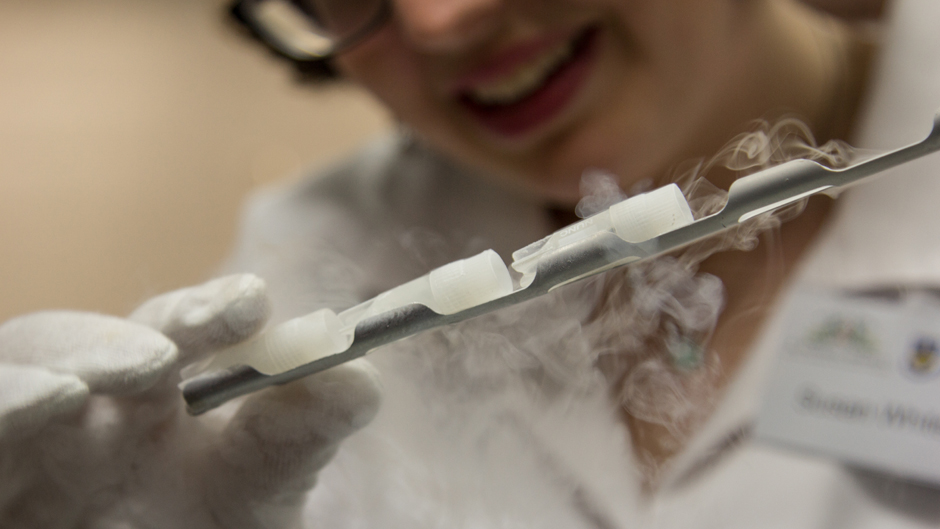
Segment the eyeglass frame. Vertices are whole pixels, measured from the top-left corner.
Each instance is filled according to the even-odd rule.
[[[333,44],[326,52],[318,54],[309,53],[294,47],[286,46],[283,41],[253,15],[251,6],[265,0],[236,0],[229,5],[228,12],[237,22],[249,30],[253,36],[262,42],[265,46],[279,55],[294,62],[302,70],[307,69],[308,65],[323,65],[327,64],[329,59],[359,43],[371,35],[388,22],[392,13],[392,7],[391,0],[380,0],[379,9],[370,21],[353,34]],[[323,70],[329,70],[329,66],[324,66]],[[314,71],[321,68],[314,66]]]

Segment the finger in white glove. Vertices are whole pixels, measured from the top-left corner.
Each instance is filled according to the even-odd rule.
[[[341,440],[366,424],[375,415],[381,397],[377,372],[363,359],[284,386],[271,388],[245,399],[230,421],[230,409],[205,418],[186,417],[174,378],[181,357],[188,361],[251,336],[262,328],[270,310],[262,281],[254,276],[231,276],[154,298],[132,314],[133,322],[99,315],[65,312],[41,313],[18,318],[0,327],[0,361],[16,364],[6,376],[0,362],[0,382],[11,391],[0,394],[0,424],[9,430],[47,422],[42,434],[6,445],[17,449],[0,455],[0,527],[148,526],[153,527],[297,527],[304,494],[313,485],[316,473],[333,456]],[[65,415],[74,405],[81,413]],[[19,376],[22,385],[6,384]]]
[[[177,349],[174,343],[161,334],[145,326],[114,317],[97,314],[71,311],[49,311],[30,314],[13,319],[0,326],[0,358],[5,363],[42,366],[50,371],[74,375],[83,381],[92,393],[135,393],[150,387],[177,358]]]
[[[152,386],[177,359],[177,348],[168,338],[148,327],[110,316],[68,311],[49,311],[18,317],[0,326],[0,454],[0,527],[71,527],[88,507],[87,500],[114,480],[116,458],[112,450],[130,429],[105,406],[92,406],[92,394],[121,396],[138,393]],[[110,402],[109,397],[99,396],[98,404]],[[94,410],[106,410],[104,414],[93,414]]]
[[[275,520],[296,513],[303,494],[314,485],[316,474],[334,455],[341,441],[370,422],[378,411],[381,398],[381,385],[377,371],[367,360],[359,359],[280,387],[271,388],[248,399],[223,431],[217,450],[208,460],[218,460],[211,470],[217,487],[214,497],[219,502],[216,510],[236,516],[243,512],[248,499],[255,509],[261,504],[266,518]],[[281,513],[274,512],[284,506],[292,506]],[[290,519],[282,519],[280,523],[290,524]]]
[[[366,360],[357,360],[300,381],[266,390],[244,400],[236,412],[198,458],[199,475],[208,488],[206,496],[216,519],[223,520],[226,527],[253,526],[251,520],[262,519],[276,526],[290,526],[295,523],[303,495],[313,486],[316,474],[331,458],[342,440],[371,421],[379,407],[381,388],[377,372]],[[262,328],[270,312],[264,281],[252,275],[235,275],[218,279],[205,284],[168,293],[151,300],[132,313],[131,318],[159,330],[174,340],[181,349],[181,364],[197,360],[200,355],[231,345],[254,335]]]
[[[34,432],[51,418],[73,412],[81,407],[87,400],[89,393],[88,387],[78,377],[68,374],[53,373],[40,367],[0,364],[0,439],[7,439],[15,436],[23,437]]]
[[[239,274],[216,279],[198,286],[177,290],[151,299],[142,305],[130,315],[129,319],[149,326],[161,332],[175,342],[182,353],[181,363],[191,360],[194,356],[238,343],[254,335],[264,326],[271,311],[264,281],[250,274]]]

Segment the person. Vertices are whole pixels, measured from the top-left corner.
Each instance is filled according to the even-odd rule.
[[[70,312],[28,314],[0,326],[0,518],[5,526],[312,527],[617,527],[726,526],[927,527],[938,522],[935,493],[846,468],[833,461],[806,458],[748,442],[748,427],[776,322],[775,308],[793,284],[816,281],[855,288],[937,285],[936,223],[918,221],[936,186],[921,175],[865,187],[832,205],[816,199],[763,240],[770,251],[727,251],[687,259],[677,255],[557,292],[525,305],[401,342],[372,356],[250,397],[203,418],[186,417],[176,384],[178,367],[255,334],[265,324],[326,307],[342,309],[454,259],[490,246],[504,256],[569,222],[584,190],[581,212],[677,178],[676,164],[712,155],[753,120],[797,113],[819,140],[856,138],[865,146],[887,147],[929,116],[940,97],[927,75],[940,71],[931,24],[940,12],[926,1],[900,0],[892,6],[893,28],[878,59],[864,31],[791,0],[623,1],[609,0],[394,0],[358,4],[369,16],[348,18],[339,3],[299,4],[335,10],[337,34],[312,71],[332,71],[371,90],[406,127],[317,178],[259,194],[247,208],[242,238],[225,268],[238,274],[151,299],[126,319]],[[726,190],[736,172],[715,166],[706,177]],[[675,342],[694,352],[691,366],[675,363]],[[748,247],[754,239],[739,233],[730,248]],[[271,27],[254,29],[283,50]]]

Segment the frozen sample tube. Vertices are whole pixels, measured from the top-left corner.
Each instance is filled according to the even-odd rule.
[[[280,324],[252,339],[219,352],[208,362],[188,370],[187,374],[239,365],[249,366],[266,375],[281,373],[326,356],[345,351],[352,343],[356,325],[361,321],[410,304],[422,304],[441,315],[450,315],[512,293],[513,285],[509,270],[495,251],[488,250],[472,257],[452,262],[337,315],[327,308]]]
[[[512,280],[507,267],[495,251],[487,250],[477,255],[450,263],[433,270],[428,274],[385,292],[365,303],[341,314],[340,318],[345,321],[357,320],[383,313],[393,309],[414,303],[425,305],[439,314],[449,315],[512,293]]]
[[[274,327],[251,339],[216,353],[208,363],[198,368],[199,371],[218,369],[240,364],[250,366],[259,372],[268,375],[283,372],[325,356],[337,353],[347,349],[354,339],[352,329],[346,329],[336,314],[328,309],[323,309],[307,315],[289,320]]]
[[[612,231],[625,241],[633,243],[643,242],[692,223],[694,219],[687,201],[676,184],[670,184],[650,192],[632,197],[616,204],[602,212],[575,223],[513,253],[513,268],[524,275],[520,283],[524,288],[533,280],[539,262],[546,253],[566,246],[600,232]]]

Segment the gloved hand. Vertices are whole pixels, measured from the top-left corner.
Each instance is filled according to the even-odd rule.
[[[269,312],[263,281],[249,275],[238,275],[162,295],[142,305],[127,319],[77,312],[43,312],[19,317],[0,326],[0,527],[213,528],[300,527],[301,504],[317,473],[336,451],[339,441],[369,422],[377,410],[380,392],[377,374],[369,364],[359,360],[250,397],[235,411],[219,410],[199,419],[187,416],[178,387],[180,367],[209,352],[242,341],[262,328]]]

